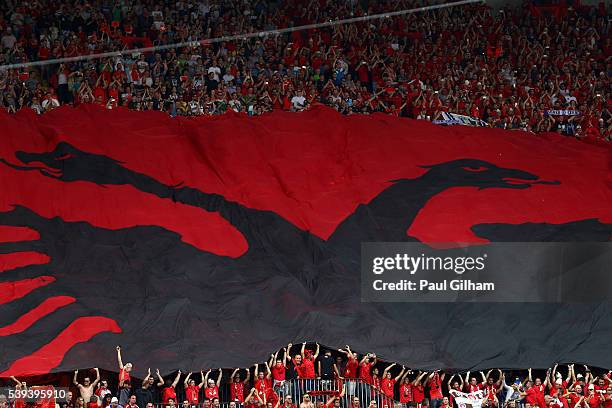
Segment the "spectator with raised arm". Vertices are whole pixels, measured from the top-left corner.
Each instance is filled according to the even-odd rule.
[[[162,389],[162,402],[165,404],[169,404],[171,399],[173,403],[176,403],[177,398],[176,391],[176,387],[179,382],[181,374],[181,370],[178,370],[177,374],[174,380],[168,379],[165,382],[166,387]]]
[[[129,362],[124,365],[122,359],[121,350],[121,346],[116,347],[117,352],[117,356],[119,367],[119,387],[122,387],[125,382],[131,383],[131,379],[130,374],[133,368],[133,364]]]
[[[80,384],[77,379],[78,375],[78,370],[75,370],[73,380],[73,384],[79,389],[79,393],[84,400],[89,402],[93,394],[94,396],[94,391],[96,386],[100,380],[100,374],[98,368],[93,368],[96,373],[96,379],[92,382],[88,376],[83,379],[83,384]]]
[[[230,400],[242,404],[245,400],[245,390],[247,389],[247,385],[250,378],[250,370],[246,369],[246,375],[244,380],[241,380],[240,373],[239,374],[240,369],[236,368],[232,373],[230,379]]]
[[[185,399],[191,404],[195,405],[199,404],[199,393],[201,388],[206,384],[205,377],[203,371],[200,371],[201,381],[197,386],[194,380],[190,378],[193,373],[191,372],[187,375],[184,381]]]

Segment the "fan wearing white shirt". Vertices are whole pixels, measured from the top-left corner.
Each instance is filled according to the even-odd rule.
[[[291,102],[292,106],[294,110],[299,111],[303,110],[305,107],[306,102],[306,98],[303,96],[303,92],[298,90],[296,95],[292,97]]]

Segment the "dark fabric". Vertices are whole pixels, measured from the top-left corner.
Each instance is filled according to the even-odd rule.
[[[172,119],[162,113],[114,111],[84,105],[76,109],[63,107],[40,117],[25,110],[12,117],[1,113],[2,135],[0,139],[0,254],[5,271],[0,274],[0,376],[56,372],[94,366],[117,371],[115,344],[121,344],[124,362],[135,363],[134,376],[158,366],[164,374],[178,369],[197,372],[203,367],[246,367],[290,343],[311,340],[336,349],[349,343],[356,352],[374,352],[382,359],[396,361],[413,368],[482,369],[492,367],[547,367],[556,362],[574,361],[599,366],[612,366],[612,356],[607,352],[612,322],[610,304],[445,304],[361,303],[359,274],[361,241],[404,241],[485,243],[489,241],[609,241],[611,234],[610,148],[582,143],[557,136],[461,127],[444,127],[380,115],[344,117],[324,107],[297,114],[278,112],[255,119],[232,113],[216,118]]]

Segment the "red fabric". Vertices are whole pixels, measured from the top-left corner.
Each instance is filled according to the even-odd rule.
[[[65,353],[77,344],[88,341],[97,334],[105,332],[119,333],[122,331],[114,320],[104,317],[92,316],[90,317],[82,317],[75,320],[54,339],[31,355],[21,358],[16,361],[5,371],[0,374],[0,376],[5,377],[12,375],[19,376],[43,374],[48,372],[60,364]]]
[[[24,314],[16,321],[10,324],[0,328],[0,337],[23,332],[40,319],[52,313],[56,310],[67,305],[76,302],[75,298],[67,296],[56,296],[45,299],[40,305]]]
[[[12,116],[1,111],[0,157],[9,162],[18,163],[15,151],[46,152],[63,140],[85,151],[110,156],[132,170],[152,177],[167,185],[183,185],[218,194],[252,208],[274,211],[298,227],[325,240],[359,204],[367,203],[389,185],[389,180],[418,177],[427,171],[423,166],[466,157],[481,159],[498,165],[532,172],[545,180],[558,180],[564,188],[548,185],[535,185],[527,189],[484,189],[458,187],[446,190],[430,199],[405,233],[423,242],[487,242],[475,235],[471,228],[474,224],[497,223],[516,224],[534,222],[560,223],[595,218],[604,223],[612,223],[612,209],[609,205],[611,179],[609,146],[583,143],[554,134],[530,135],[520,132],[464,127],[441,127],[426,122],[403,119],[379,114],[343,116],[331,109],[319,106],[298,114],[276,112],[255,118],[230,113],[223,116],[173,119],[160,112],[136,112],[118,108],[111,111],[91,105],[75,108],[64,106],[40,117],[25,109]],[[0,194],[0,211],[10,211],[17,205],[25,206],[45,218],[60,217],[66,221],[83,222],[109,229],[129,228],[138,225],[156,225],[179,234],[184,242],[217,255],[237,257],[249,250],[243,235],[218,214],[160,198],[125,185],[102,186],[87,182],[61,183],[36,171],[23,172],[0,163],[2,190],[12,194]],[[11,365],[8,372],[15,375],[50,370],[58,366],[64,354],[75,345],[99,333],[120,330],[115,323],[102,318],[91,317],[77,323],[45,347]],[[11,301],[52,282],[52,277],[0,283],[0,303]],[[110,218],[103,208],[110,204],[122,210]]]

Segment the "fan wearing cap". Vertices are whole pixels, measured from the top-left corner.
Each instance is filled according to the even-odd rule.
[[[568,384],[571,380],[571,370],[568,365],[568,374],[565,380],[562,379],[562,374],[559,372],[557,372],[558,364],[554,365],[549,381],[549,395],[553,396],[557,395],[557,390],[562,390],[561,394],[563,395],[567,393]]]
[[[191,372],[187,375],[184,381],[185,397],[187,401],[191,404],[197,405],[199,402],[199,393],[200,389],[204,386],[205,382],[205,377],[202,370],[200,371],[201,377],[201,383],[198,385],[195,384],[195,380],[190,378],[193,373]]]
[[[218,369],[219,374],[216,382],[212,379],[208,378],[212,370],[208,370],[205,377],[205,381],[207,385],[204,391],[205,397],[212,400],[215,398],[219,398],[219,387],[221,383],[222,377],[222,369]]]
[[[576,408],[580,406],[587,408],[600,408],[604,402],[604,398],[602,394],[596,392],[594,384],[589,384],[587,394],[576,404]]]
[[[591,383],[591,373],[588,367],[589,366],[584,365],[585,371],[585,375],[579,374],[581,373],[576,374],[574,368],[574,364],[570,365],[572,373],[572,377],[573,381],[572,386],[571,385],[570,390],[578,385],[582,387],[583,391],[586,392],[587,384]]]
[[[110,407],[113,408],[123,408],[120,404],[119,406],[119,402],[117,397],[112,397]]]

